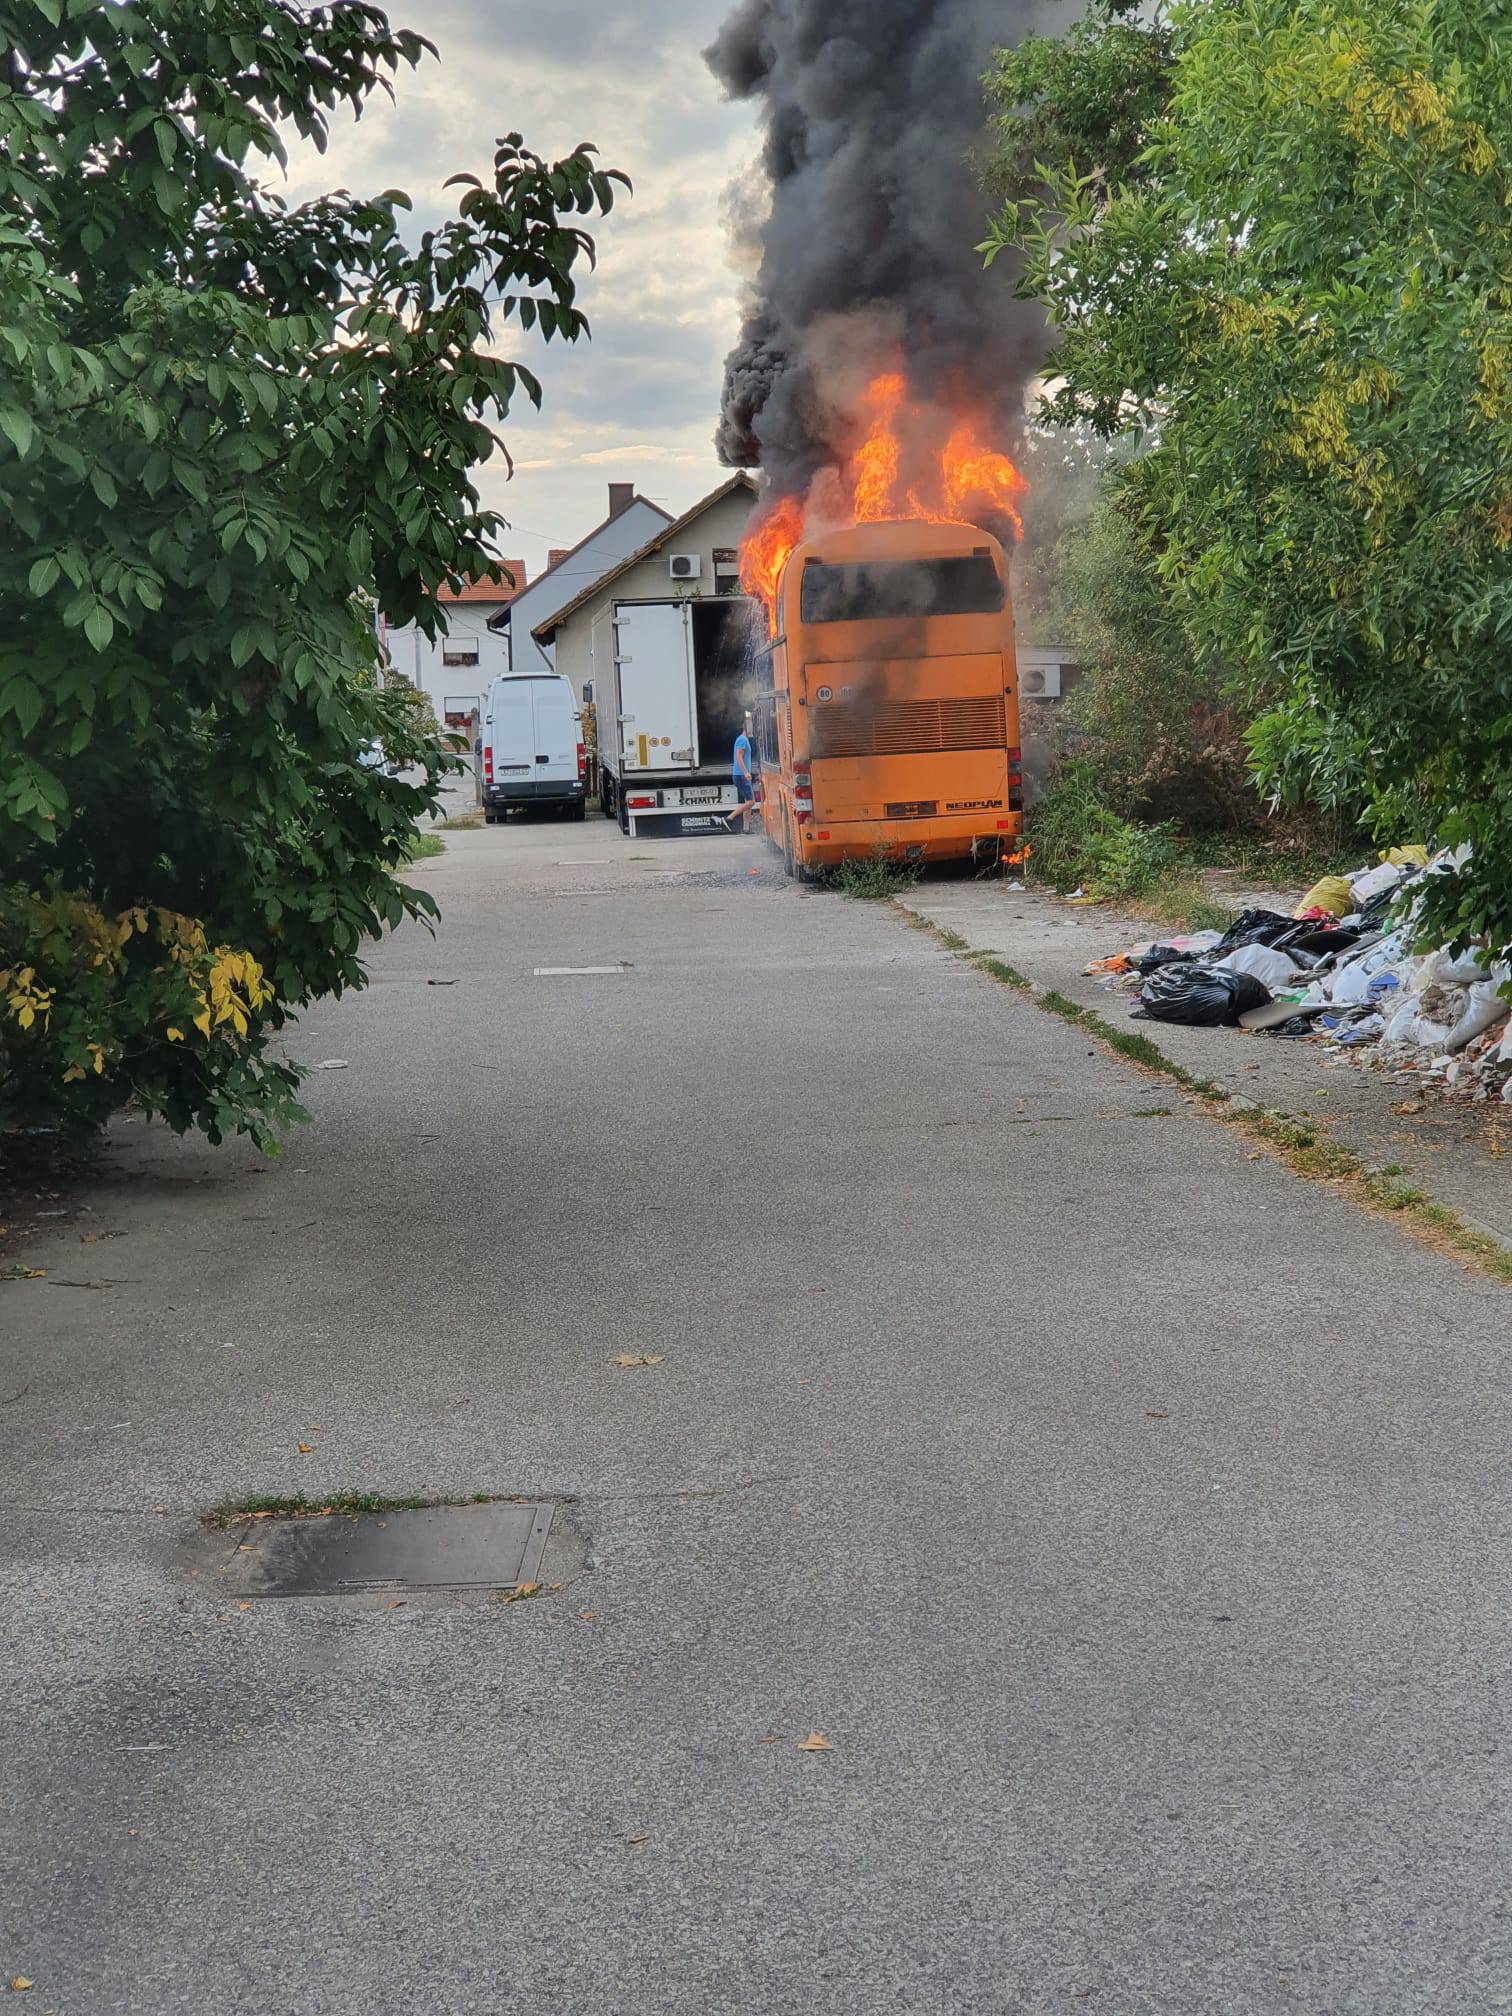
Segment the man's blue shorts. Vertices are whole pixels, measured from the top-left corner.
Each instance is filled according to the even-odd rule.
[[[738,776],[735,780],[738,802],[742,804],[753,802],[755,794],[752,781],[744,776]]]

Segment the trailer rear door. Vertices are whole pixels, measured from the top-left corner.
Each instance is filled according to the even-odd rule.
[[[616,604],[615,624],[619,703],[619,727],[624,773],[692,769],[698,761],[693,661],[687,603]]]

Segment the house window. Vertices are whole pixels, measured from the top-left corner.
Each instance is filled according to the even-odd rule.
[[[476,665],[479,661],[479,643],[476,635],[468,637],[448,637],[443,641],[442,662],[446,666],[465,665]]]
[[[714,549],[712,556],[715,593],[720,594],[736,594],[739,590],[739,555],[736,549]]]

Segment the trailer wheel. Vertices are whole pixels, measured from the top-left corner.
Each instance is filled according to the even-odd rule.
[[[611,774],[601,770],[600,779],[599,799],[601,815],[606,819],[614,819],[616,815],[614,780]]]

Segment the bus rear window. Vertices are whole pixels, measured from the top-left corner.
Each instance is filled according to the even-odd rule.
[[[1005,587],[989,554],[836,565],[810,561],[802,572],[800,615],[805,623],[889,620],[1001,612],[1005,602]]]

